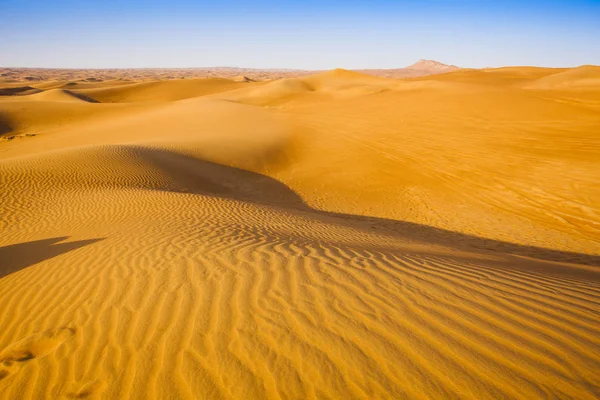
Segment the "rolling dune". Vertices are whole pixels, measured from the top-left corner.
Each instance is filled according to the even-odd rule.
[[[201,96],[222,91],[225,91],[240,87],[245,86],[246,82],[236,82],[231,80],[219,78],[201,78],[199,79],[189,79],[162,81],[157,81],[134,83],[112,87],[99,87],[90,89],[82,88],[80,93],[88,94],[89,96],[102,102],[166,102]]]
[[[600,390],[600,77],[597,68],[555,69],[513,67],[494,70],[465,70],[411,79],[386,79],[343,70],[269,82],[236,82],[224,79],[195,79],[128,83],[109,81],[87,86],[61,81],[35,85],[39,93],[0,95],[0,187],[0,398],[203,399],[398,399],[599,398]]]

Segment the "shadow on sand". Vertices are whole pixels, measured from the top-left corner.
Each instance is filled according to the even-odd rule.
[[[316,210],[307,205],[300,196],[291,189],[273,178],[245,170],[206,161],[180,153],[156,148],[135,147],[137,155],[146,162],[168,175],[172,184],[168,187],[158,188],[154,187],[149,189],[205,195],[257,203],[283,208],[291,212],[306,213],[313,217],[317,216],[331,223],[408,240],[418,241],[451,247],[458,250],[470,250],[477,249],[487,253],[510,254],[540,260],[563,262],[593,266],[600,266],[600,256],[517,244],[479,237],[411,222]]]
[[[572,276],[600,281],[600,256],[517,244],[484,238],[410,222],[317,210],[307,205],[297,193],[277,180],[261,174],[202,160],[191,156],[168,150],[138,146],[124,146],[134,152],[136,158],[168,176],[168,184],[161,186],[135,184],[134,188],[218,197],[261,204],[277,208],[309,218],[316,218],[327,223],[404,240],[448,247],[453,249],[493,256],[498,259],[484,262],[487,264],[505,268]],[[12,245],[0,248],[0,278],[42,261],[96,242],[104,239],[96,239],[62,243],[67,237],[48,239]],[[398,252],[393,248],[387,248],[382,244],[379,251]],[[573,268],[553,262],[579,264]]]
[[[5,116],[0,113],[0,136],[7,134],[8,134],[14,130],[14,129],[8,117]]]
[[[5,276],[46,260],[99,241],[104,239],[92,239],[63,243],[59,243],[68,239],[68,237],[55,237],[57,238],[46,239],[16,244],[0,247],[0,279]]]

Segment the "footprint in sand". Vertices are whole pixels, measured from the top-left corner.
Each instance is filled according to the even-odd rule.
[[[0,380],[8,377],[18,371],[24,364],[48,355],[54,351],[64,342],[75,334],[75,329],[71,328],[60,328],[37,333],[10,345],[0,352]]]

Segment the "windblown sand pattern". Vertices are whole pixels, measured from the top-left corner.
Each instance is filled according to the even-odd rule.
[[[0,92],[0,185],[0,398],[205,399],[447,399],[597,399],[600,389],[600,68],[588,66],[574,69],[513,68],[466,70],[407,80],[384,79],[343,70],[270,82],[239,82],[220,78],[142,82],[29,82],[27,89]]]

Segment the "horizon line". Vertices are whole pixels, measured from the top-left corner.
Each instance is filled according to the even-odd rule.
[[[283,67],[252,67],[230,66],[225,65],[215,66],[181,67],[160,67],[156,66],[150,67],[51,67],[29,66],[0,66],[3,69],[34,69],[57,70],[159,70],[186,70],[221,69],[233,69],[263,71],[274,71],[281,72],[286,71],[293,72],[306,71],[304,72],[319,71],[328,71],[338,69],[342,69],[354,71],[361,70],[385,70],[408,69],[415,63],[408,66],[402,67],[361,68],[350,68],[338,67],[330,68],[310,69]],[[565,66],[523,65],[511,65],[476,67],[463,67],[451,64],[447,64],[433,60],[422,60],[421,61],[434,61],[447,66],[462,69],[470,69],[481,70],[485,69],[529,67],[538,68],[556,69],[573,68],[588,66],[593,66],[600,67],[600,64],[584,64]]]

